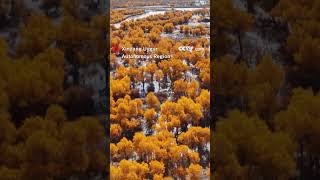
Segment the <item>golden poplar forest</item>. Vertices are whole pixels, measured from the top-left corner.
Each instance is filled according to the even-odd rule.
[[[111,26],[111,45],[127,46],[138,45],[148,46],[157,45],[159,54],[174,53],[173,58],[156,62],[141,62],[131,59],[119,62],[114,53],[110,52],[110,59],[105,58],[108,20],[105,14],[98,12],[99,6],[94,1],[74,0],[10,0],[0,2],[0,180],[24,180],[117,179],[193,179],[210,178],[216,180],[320,180],[319,166],[320,104],[319,86],[319,23],[320,0],[213,0],[211,9],[214,19],[211,32],[204,26],[192,27],[185,22],[194,15],[186,12],[168,13],[164,16],[158,15],[136,22],[126,22],[118,28]],[[96,74],[106,63],[110,65],[110,105],[96,103],[94,87],[84,77]],[[122,22],[126,17],[142,13],[142,11],[118,11],[110,12],[110,24]],[[119,0],[113,5],[128,7],[146,5],[164,5],[165,0],[154,1],[138,0],[123,4],[123,0]],[[213,48],[211,52],[207,51],[203,54],[178,52],[177,47],[190,44],[198,47]],[[111,114],[109,136],[105,134],[106,123],[105,110],[109,105]],[[178,32],[181,36],[190,37],[191,41],[178,41],[170,39],[171,35]],[[106,143],[110,137],[110,158],[106,153]],[[205,37],[210,34],[214,43],[210,44]],[[106,71],[102,76],[97,76],[103,83]],[[214,59],[209,60],[209,53],[213,54]],[[97,99],[107,99],[103,95]],[[204,15],[209,12],[197,12]],[[105,88],[100,94],[106,94]],[[108,169],[108,160],[112,161]],[[210,103],[215,108],[210,110]],[[160,93],[167,90],[171,93]],[[210,102],[210,94],[214,100]]]
[[[319,60],[320,54],[319,31],[320,23],[319,15],[320,1],[314,0],[305,1],[299,0],[248,0],[241,4],[237,1],[229,0],[215,0],[213,10],[215,21],[213,25],[213,52],[215,57],[212,64],[213,68],[212,74],[213,82],[211,86],[213,93],[214,118],[211,142],[212,149],[211,153],[212,179],[221,180],[315,180],[320,178],[319,159],[320,108],[319,81]]]
[[[126,20],[124,12],[128,13],[132,12],[139,16],[139,10],[133,10],[129,8],[121,10],[111,8],[111,25],[110,36],[111,40],[110,67],[110,179],[114,180],[133,179],[152,179],[156,180],[185,179],[210,179],[210,61],[210,28],[202,23],[192,27],[189,22],[199,22],[211,16],[208,8],[200,8],[194,11],[188,11],[170,10],[166,12],[148,16],[144,18],[133,20]],[[126,51],[121,48],[141,48],[143,47],[158,48],[154,53],[164,55],[171,54],[173,57],[160,59],[156,58],[124,58],[123,54],[128,55],[148,55],[152,52]],[[179,51],[180,46],[191,46],[204,49],[202,51]],[[114,51],[113,47],[120,48],[120,53]],[[117,27],[118,20],[122,21]],[[179,34],[183,38],[176,38]]]
[[[93,109],[94,103],[92,99],[93,92],[89,87],[85,87],[83,81],[83,70],[93,64],[105,64],[104,55],[106,51],[106,16],[88,9],[83,13],[84,9],[79,8],[84,4],[82,0],[69,0],[53,1],[49,0],[33,1],[14,0],[9,9],[10,1],[0,3],[1,28],[0,51],[0,180],[34,180],[103,179],[107,179],[107,159],[106,148],[105,117],[98,109]]]

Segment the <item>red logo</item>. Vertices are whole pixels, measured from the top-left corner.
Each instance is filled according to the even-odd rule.
[[[111,49],[113,53],[118,54],[119,54],[120,50],[120,49],[118,44],[115,44]]]

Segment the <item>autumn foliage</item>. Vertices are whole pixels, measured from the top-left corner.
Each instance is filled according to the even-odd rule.
[[[173,34],[177,32],[178,25],[184,25],[192,18],[193,12],[171,11],[164,14],[150,16],[134,21],[123,21],[119,28],[113,28],[111,32],[111,44],[126,48],[153,47],[158,48],[154,54],[172,54],[173,57],[161,59],[153,58],[149,59],[141,58],[123,58],[121,53],[130,54],[148,55],[154,52],[135,52],[125,51],[118,54],[112,53],[111,67],[110,98],[111,123],[110,136],[111,142],[110,146],[111,158],[111,179],[144,179],[167,180],[181,178],[199,179],[206,175],[205,169],[209,169],[210,117],[210,93],[209,89],[210,75],[210,68],[209,53],[183,53],[178,51],[178,47],[183,44],[193,44],[198,47],[208,48],[208,40],[196,36],[192,39],[185,39],[163,38],[163,34]],[[201,26],[197,35],[208,33],[206,27]],[[190,34],[192,29],[190,26]]]
[[[248,0],[243,8],[237,7],[232,0],[217,0],[214,8],[216,25],[213,29],[215,40],[215,58],[213,64],[213,80],[215,116],[214,129],[211,146],[213,147],[212,156],[213,170],[210,174],[215,179],[319,179],[319,144],[316,140],[320,131],[318,107],[319,101],[319,60],[319,34],[317,30],[319,26],[319,1],[292,1],[288,0],[272,1],[262,1]],[[251,43],[253,33],[261,40],[264,48],[273,44],[279,44],[278,48],[264,51],[257,43]],[[206,94],[203,90],[196,101],[204,103]],[[177,91],[186,86],[181,82],[175,83]],[[202,67],[202,63],[198,61],[197,66]],[[180,31],[189,30],[181,27]],[[183,134],[179,137],[182,141]]]
[[[10,18],[18,18],[7,23],[6,28],[10,29],[9,34],[17,37],[0,38],[0,175],[0,179],[15,180],[53,179],[86,178],[88,174],[102,175],[104,178],[107,171],[107,156],[105,152],[106,140],[103,118],[98,116],[93,112],[82,113],[90,108],[79,110],[78,107],[83,105],[87,107],[91,105],[92,98],[87,87],[80,87],[79,69],[85,65],[100,61],[104,55],[102,50],[106,40],[99,36],[105,32],[99,22],[104,16],[99,15],[93,16],[92,21],[86,22],[81,18],[83,14],[79,13],[81,1],[74,0],[70,1],[63,0],[59,1],[43,0],[35,2],[41,6],[36,13],[34,9],[24,7],[25,1],[7,1],[7,5],[12,5]],[[120,127],[114,127],[114,135],[122,133]],[[53,19],[52,10],[54,8],[57,14]],[[58,9],[64,10],[60,15]],[[1,34],[5,30],[1,26]],[[15,12],[19,8],[22,12]],[[71,76],[75,78],[67,78]]]

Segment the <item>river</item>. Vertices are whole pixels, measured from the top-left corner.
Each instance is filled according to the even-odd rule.
[[[116,27],[114,28],[120,28],[121,23],[127,21],[140,19],[145,18],[152,15],[164,14],[164,13],[172,10],[172,8],[166,6],[145,6],[147,7],[143,7],[146,9],[144,14],[137,15],[131,16],[122,21],[118,23],[112,24]],[[176,8],[173,8],[174,10],[185,11],[193,11],[202,9],[204,8],[192,7],[181,7]],[[142,6],[141,8],[143,8]]]

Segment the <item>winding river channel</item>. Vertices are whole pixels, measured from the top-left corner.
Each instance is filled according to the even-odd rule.
[[[122,21],[118,23],[112,24],[116,27],[114,28],[120,28],[121,23],[127,21],[140,19],[145,18],[152,15],[164,14],[164,13],[172,10],[187,11],[191,11],[203,9],[204,8],[198,7],[181,7],[173,8],[166,6],[144,6],[146,7],[141,7],[141,9],[145,9],[145,13],[137,15],[131,16]],[[119,9],[123,9],[121,8],[116,8]]]

